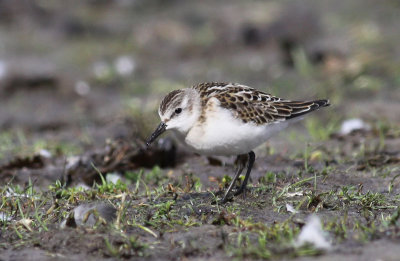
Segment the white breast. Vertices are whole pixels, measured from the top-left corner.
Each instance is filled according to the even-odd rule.
[[[266,141],[270,137],[274,134],[287,127],[288,123],[286,122],[271,123],[266,125],[257,125],[253,123],[243,123],[241,120],[234,118],[232,112],[219,106],[219,101],[213,97],[212,105],[207,112],[205,121],[196,123],[190,130],[185,137],[182,137],[184,142],[193,150],[199,154],[212,155],[235,155],[244,154],[249,152]]]

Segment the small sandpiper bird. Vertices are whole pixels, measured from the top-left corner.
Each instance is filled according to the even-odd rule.
[[[247,163],[247,171],[244,179],[239,189],[235,192],[235,196],[243,192],[246,187],[255,158],[254,148],[260,145],[273,135],[288,126],[292,119],[329,105],[329,100],[293,101],[279,98],[247,86],[235,83],[226,83],[212,82],[210,83],[203,83],[187,88],[173,91],[166,95],[160,105],[158,111],[161,122],[146,142],[148,147],[159,136],[167,130],[172,130],[180,141],[196,153],[207,155],[237,156],[237,169],[234,177],[223,197],[222,202],[226,202],[233,186]]]

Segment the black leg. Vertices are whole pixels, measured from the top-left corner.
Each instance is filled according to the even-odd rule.
[[[233,186],[238,178],[242,172],[244,168],[245,163],[247,160],[247,155],[245,154],[241,155],[238,155],[237,158],[238,166],[235,175],[228,188],[224,195],[223,200],[222,198],[222,203],[225,203],[229,194],[233,187]]]
[[[253,166],[255,159],[255,153],[252,151],[248,153],[248,162],[247,171],[244,179],[238,191],[235,192],[234,196],[241,194],[245,189],[247,185],[248,180],[250,176],[251,170]]]

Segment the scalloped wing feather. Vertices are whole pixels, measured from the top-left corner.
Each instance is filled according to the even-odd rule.
[[[233,83],[224,83],[212,82],[210,83],[204,83],[191,87],[198,91],[202,100],[203,110],[207,110],[207,103],[210,98],[213,97],[217,98],[220,102],[221,106],[231,111],[236,118],[240,119],[245,123],[252,122],[258,125],[260,125],[287,120],[300,116],[315,110],[321,107],[328,106],[330,101],[326,100],[304,101],[292,101],[279,98],[247,86]]]

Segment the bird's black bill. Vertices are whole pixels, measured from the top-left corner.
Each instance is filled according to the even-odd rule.
[[[149,145],[156,140],[162,133],[166,131],[166,129],[167,125],[165,123],[161,122],[156,129],[147,140],[146,143],[147,146],[151,146]]]

